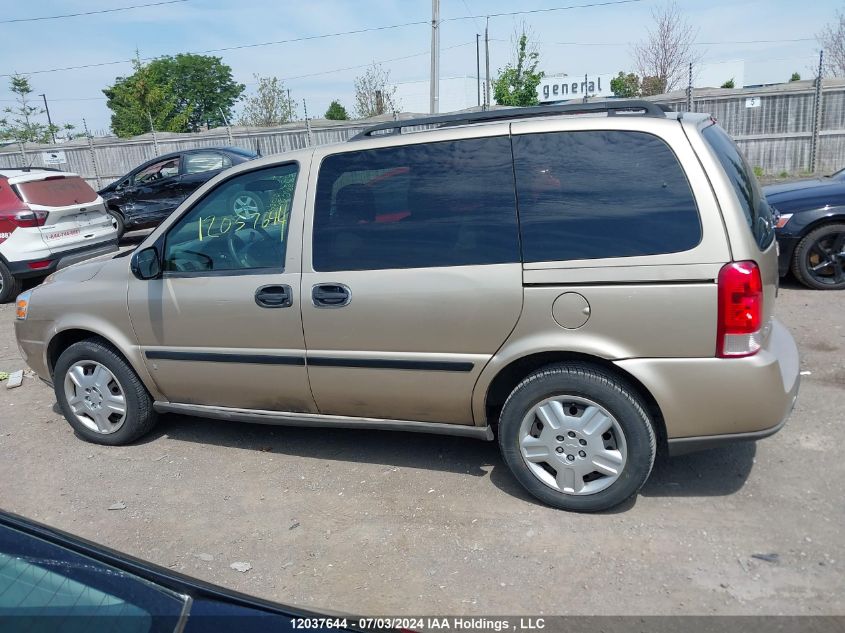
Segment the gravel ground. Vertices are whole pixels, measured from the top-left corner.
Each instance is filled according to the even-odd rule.
[[[129,447],[103,448],[78,440],[58,413],[52,391],[33,377],[13,391],[0,386],[0,507],[202,579],[276,601],[364,614],[845,614],[845,502],[842,494],[845,466],[838,449],[845,440],[845,318],[845,293],[809,291],[786,281],[776,309],[800,343],[804,376],[798,404],[786,429],[768,440],[661,461],[639,497],[613,512],[597,515],[570,514],[538,505],[519,488],[498,455],[496,445],[467,439],[386,432],[265,427],[170,416],[144,441]],[[0,305],[0,371],[23,368],[13,336],[13,305]],[[753,558],[754,554],[777,554],[774,562]],[[249,563],[251,570],[236,572],[231,563]]]

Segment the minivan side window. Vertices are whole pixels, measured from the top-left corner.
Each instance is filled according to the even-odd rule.
[[[282,272],[285,255],[287,231],[298,168],[298,164],[286,164],[243,173],[224,181],[202,198],[168,230],[164,246],[163,269],[167,272],[181,274],[227,271],[273,270]],[[251,201],[249,205],[242,204],[247,198]]]
[[[518,231],[510,143],[507,136],[431,143],[339,153],[325,158],[320,168],[316,191],[313,236],[313,266],[316,271],[369,270],[510,263],[520,261]]]
[[[763,195],[756,177],[736,145],[722,128],[714,123],[703,130],[702,135],[713,151],[732,185],[749,226],[759,247],[764,250],[772,243],[775,233],[771,209]]]
[[[524,261],[533,262],[640,256],[686,251],[698,245],[702,237],[699,214],[691,188],[677,158],[665,142],[652,134],[630,131],[574,131],[518,135],[513,138],[514,157]]]

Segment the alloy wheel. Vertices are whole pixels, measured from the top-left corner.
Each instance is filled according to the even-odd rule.
[[[562,395],[543,400],[530,409],[521,424],[518,439],[523,460],[537,479],[558,492],[574,495],[590,495],[604,490],[617,481],[624,469],[627,459],[627,448],[624,432],[615,417],[597,403],[582,397]]]

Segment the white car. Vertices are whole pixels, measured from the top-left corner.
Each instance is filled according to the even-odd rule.
[[[41,168],[0,168],[0,304],[13,299],[21,291],[22,279],[45,276],[56,270],[99,255],[117,251],[117,229],[100,196],[77,174]]]

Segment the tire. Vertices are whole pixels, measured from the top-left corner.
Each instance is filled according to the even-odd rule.
[[[133,369],[112,346],[98,340],[90,339],[72,344],[60,356],[54,368],[54,390],[59,405],[65,417],[78,436],[89,442],[106,445],[124,445],[132,442],[149,432],[155,425],[157,418],[150,395]],[[105,432],[92,429],[92,425],[97,426],[90,408],[83,402],[76,405],[83,413],[82,417],[74,412],[69,398],[68,389],[75,390],[77,396],[84,397],[84,387],[77,386],[67,387],[68,372],[79,367],[94,367],[99,365],[106,369],[114,380],[108,384],[114,395],[115,384],[122,393],[125,413],[119,425],[109,421],[110,428]],[[105,389],[98,387],[98,392],[90,394],[92,398],[96,397],[104,403],[109,402]],[[82,384],[86,388],[94,388],[93,384],[86,382]],[[94,380],[93,375],[85,379]]]
[[[8,268],[3,261],[0,261],[0,303],[6,303],[15,299],[21,291],[22,287],[22,281],[12,275]]]
[[[232,210],[232,214],[243,219],[250,217],[254,217],[255,213],[262,214],[265,210],[265,205],[263,200],[257,193],[244,190],[231,196],[228,207]]]
[[[113,219],[116,223],[117,227],[117,235],[119,241],[122,238],[125,232],[125,221],[123,215],[119,211],[109,208],[108,213]]]
[[[845,240],[845,224],[835,223],[821,226],[808,233],[799,243],[794,252],[791,269],[796,278],[804,285],[814,289],[825,290],[845,289]],[[822,267],[819,271],[813,271],[811,267],[823,265],[827,260],[827,265]]]
[[[656,436],[645,406],[634,390],[617,376],[599,367],[581,362],[553,364],[529,375],[512,392],[505,403],[500,416],[498,439],[503,458],[518,481],[529,493],[550,506],[570,511],[593,512],[610,509],[635,495],[650,475],[656,453]],[[597,465],[603,470],[615,469],[616,475],[588,470]],[[533,454],[530,462],[524,451]],[[608,431],[600,430],[609,424]]]

